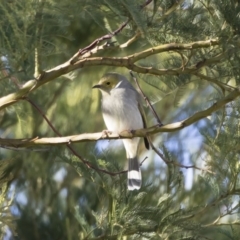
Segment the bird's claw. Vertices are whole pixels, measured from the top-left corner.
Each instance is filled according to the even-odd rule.
[[[128,129],[127,132],[131,134],[134,134],[135,132],[136,131],[132,129]]]
[[[130,133],[128,134],[133,134],[137,131],[136,130],[130,129],[126,129],[122,131],[121,130],[120,135],[125,132]]]
[[[112,131],[107,130],[103,130],[102,133],[102,138],[109,137],[109,135],[113,134],[112,133]]]

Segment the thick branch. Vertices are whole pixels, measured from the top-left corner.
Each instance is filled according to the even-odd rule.
[[[147,50],[131,55],[124,57],[101,57],[85,58],[78,61],[73,64],[71,63],[71,59],[64,63],[56,67],[45,72],[38,76],[37,80],[29,80],[18,92],[10,94],[4,97],[0,98],[0,110],[12,104],[21,99],[25,96],[31,91],[36,89],[42,85],[72,71],[83,67],[100,65],[117,66],[125,67],[136,72],[143,73],[149,73],[155,75],[175,75],[191,73],[195,72],[200,68],[193,67],[189,68],[167,69],[157,69],[137,66],[133,64],[139,60],[159,53],[176,50],[185,50],[210,47],[214,45],[219,45],[219,40],[211,40],[194,42],[186,44],[180,44],[176,43],[166,44],[156,47],[147,49]]]
[[[62,137],[44,138],[19,139],[0,139],[0,145],[3,147],[9,147],[16,148],[37,146],[46,145],[59,145],[68,144],[74,142],[79,142],[96,141],[102,139],[117,139],[139,137],[143,137],[154,134],[162,132],[172,132],[183,129],[183,128],[188,126],[210,115],[214,112],[220,109],[225,105],[240,96],[240,89],[235,89],[237,90],[232,91],[229,95],[213,104],[212,106],[205,110],[197,112],[188,118],[182,121],[165,125],[160,127],[158,126],[153,126],[149,128],[145,129],[140,129],[132,131],[126,130],[120,133],[113,133],[108,135],[107,137],[100,132],[98,133],[86,133],[78,135]]]
[[[139,53],[136,53],[128,57],[132,59],[132,62],[135,62],[148,57],[152,55],[168,51],[185,50],[191,50],[201,48],[206,48],[217,45],[219,44],[219,40],[215,39],[210,40],[202,41],[201,41],[190,43],[185,44],[175,43],[166,44],[151,48],[148,49]]]
[[[1,98],[0,99],[0,110],[20,100],[24,97],[28,95],[29,92],[37,86],[38,82],[35,80],[29,80],[28,82],[24,84],[20,90],[14,93],[12,93],[8,95]]]

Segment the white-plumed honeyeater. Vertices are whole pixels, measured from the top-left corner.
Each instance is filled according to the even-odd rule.
[[[119,74],[115,73],[106,73],[100,80],[97,85],[93,86],[93,88],[97,88],[101,91],[102,95],[102,111],[104,120],[108,130],[115,132],[121,132],[125,130],[132,130],[137,129],[146,128],[146,119],[142,105],[142,100],[140,95],[127,79],[123,76]],[[128,160],[128,189],[131,190],[140,189],[142,180],[137,154],[138,154],[138,147],[140,138],[136,137],[132,139],[123,139],[123,143],[125,148]],[[147,149],[149,149],[149,143],[147,138],[144,138],[144,142]]]

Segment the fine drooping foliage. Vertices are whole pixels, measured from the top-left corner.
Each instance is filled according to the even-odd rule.
[[[237,1],[201,0],[189,1],[159,0],[147,1],[131,0],[88,0],[66,1],[46,0],[40,1],[18,0],[0,1],[0,85],[1,89],[0,108],[0,182],[1,186],[0,205],[1,237],[7,239],[167,239],[239,239],[240,234],[239,203],[240,190],[239,133],[239,105],[240,57],[239,53],[240,39],[240,5]],[[166,128],[158,127],[149,133],[155,148],[147,152],[142,144],[139,149],[143,175],[143,185],[140,191],[128,192],[126,186],[126,168],[125,153],[120,142],[111,140],[89,141],[98,139],[93,136],[81,135],[83,140],[77,143],[74,137],[60,144],[59,136],[69,136],[103,131],[104,125],[100,110],[100,94],[91,88],[105,72],[114,71],[125,75],[135,84],[128,70],[132,70],[143,91],[153,104],[154,109]],[[157,121],[151,110],[146,108],[149,126],[155,126]]]

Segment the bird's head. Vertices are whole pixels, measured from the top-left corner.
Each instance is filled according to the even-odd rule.
[[[117,87],[123,80],[122,78],[121,80],[121,75],[120,75],[116,73],[107,73],[102,77],[98,83],[91,88],[97,88],[103,91],[108,93],[113,89]]]

